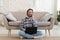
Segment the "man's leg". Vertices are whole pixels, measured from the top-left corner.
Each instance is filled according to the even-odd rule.
[[[27,34],[23,31],[21,31],[19,32],[19,36],[21,36],[27,38],[33,38],[33,35]]]
[[[36,35],[35,33],[34,36],[35,37],[42,37],[42,35],[43,35],[41,31],[37,31]]]

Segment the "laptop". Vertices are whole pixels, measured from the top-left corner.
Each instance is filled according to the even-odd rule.
[[[26,27],[25,32],[26,33],[30,34],[34,34],[37,33],[37,27]]]

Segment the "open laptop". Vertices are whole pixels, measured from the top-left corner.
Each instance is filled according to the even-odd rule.
[[[26,33],[30,34],[34,34],[37,33],[37,27],[26,27],[25,32]]]

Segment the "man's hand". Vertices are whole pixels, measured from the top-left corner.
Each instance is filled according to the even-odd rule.
[[[30,18],[34,19],[34,15]]]

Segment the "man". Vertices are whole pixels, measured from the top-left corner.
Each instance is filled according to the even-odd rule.
[[[34,27],[37,27],[38,25],[37,19],[36,21],[33,17],[33,9],[28,9],[27,12],[27,17],[24,18],[24,20],[23,18],[21,22],[19,35],[23,37],[24,38],[34,38],[34,36],[37,37],[37,36],[41,36],[42,34],[42,32],[41,31],[37,31],[37,33],[35,34],[26,34],[25,31],[26,27],[32,27],[31,22],[33,23]],[[32,22],[32,20],[33,20],[33,21]]]

